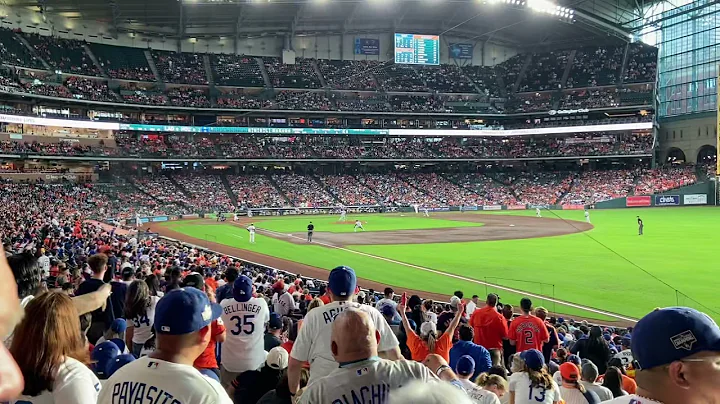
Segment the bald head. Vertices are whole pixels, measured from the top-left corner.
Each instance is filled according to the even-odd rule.
[[[364,312],[354,309],[347,309],[338,315],[335,319],[332,326],[331,347],[334,357],[337,362],[347,362],[365,359],[378,355],[377,346],[380,336],[368,314]]]

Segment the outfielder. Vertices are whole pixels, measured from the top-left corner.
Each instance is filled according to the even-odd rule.
[[[639,216],[637,216],[638,230],[638,235],[643,236],[644,224],[642,220]]]
[[[254,225],[254,223],[251,223],[250,226],[246,227],[249,232],[249,237],[250,243],[255,243],[255,238],[256,228]]]
[[[588,210],[586,209],[584,213],[585,219],[587,223],[591,223],[590,219],[590,215]]]
[[[535,210],[536,212],[536,216],[537,218],[541,218],[542,217],[540,208],[538,207],[537,206]]]
[[[426,207],[423,208],[424,215],[425,217],[429,217],[430,216],[429,213],[429,209]]]
[[[347,213],[346,209],[344,208],[342,208],[340,213],[341,213],[339,221],[342,222],[346,221],[347,219],[346,215]]]
[[[358,220],[356,220],[354,226],[354,232],[357,232],[358,230],[359,229],[364,232],[364,229],[362,223]]]

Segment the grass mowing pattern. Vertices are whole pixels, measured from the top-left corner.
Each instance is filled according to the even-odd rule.
[[[432,229],[443,228],[476,227],[482,226],[481,223],[466,222],[442,219],[437,217],[420,217],[413,214],[404,216],[397,214],[374,215],[370,214],[348,214],[346,223],[338,223],[339,215],[323,216],[304,216],[256,217],[258,227],[283,233],[305,233],[308,224],[312,221],[316,232],[347,233],[354,231],[354,220],[360,220],[366,232],[391,230]]]

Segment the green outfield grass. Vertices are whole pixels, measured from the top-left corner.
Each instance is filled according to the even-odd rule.
[[[328,269],[341,264],[353,266],[360,277],[394,285],[433,292],[449,294],[461,288],[466,295],[477,294],[482,295],[493,290],[484,286],[357,254],[353,251],[391,259],[568,301],[587,306],[639,318],[657,306],[684,305],[696,307],[707,312],[716,319],[720,318],[720,296],[717,292],[716,258],[720,210],[712,208],[653,208],[591,211],[591,218],[596,229],[583,233],[532,239],[479,242],[362,246],[349,246],[350,252],[314,245],[299,245],[259,235],[255,245],[247,244],[247,232],[231,225],[204,225],[191,222],[168,223],[173,229],[188,235]],[[478,223],[440,220],[441,213],[430,219],[382,215],[363,215],[361,219],[377,230],[419,228],[418,223],[445,223],[441,227],[471,226]],[[308,217],[275,218],[262,223],[261,227],[304,233],[295,229],[295,222],[306,224]],[[602,319],[606,318],[574,308],[557,306],[545,301],[539,302],[553,311]],[[582,211],[544,211],[544,217],[555,217],[559,220],[584,220]],[[323,223],[332,223],[337,217],[319,217],[311,217],[319,231],[326,231]],[[502,300],[517,305],[520,296],[499,290]],[[645,223],[645,236],[637,236],[636,215],[641,215]],[[529,211],[500,213],[518,215],[535,215]]]
[[[340,224],[338,215],[322,216],[309,216],[256,217],[258,227],[283,233],[298,233],[306,231],[307,225],[312,221],[317,232],[345,233],[354,231],[354,220],[360,220],[363,224],[365,231],[376,231],[397,230],[449,228],[460,227],[475,227],[482,226],[482,223],[464,222],[444,219],[437,217],[425,217],[412,214],[348,214],[346,222]]]

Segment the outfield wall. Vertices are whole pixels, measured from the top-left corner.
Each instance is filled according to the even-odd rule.
[[[595,209],[611,209],[633,207],[657,207],[690,206],[715,205],[715,197],[714,184],[709,181],[666,191],[660,194],[652,195],[644,195],[630,196],[597,203],[595,205]]]

